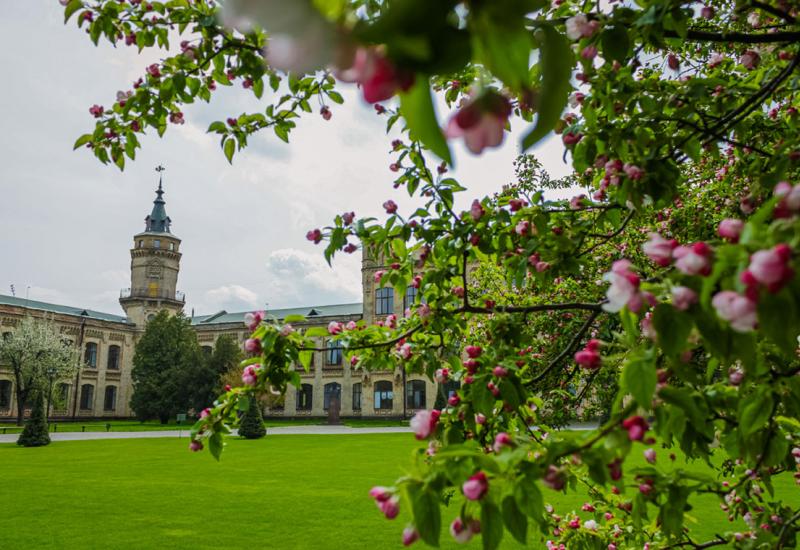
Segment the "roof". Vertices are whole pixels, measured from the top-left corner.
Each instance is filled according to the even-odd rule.
[[[156,193],[157,197],[154,201],[154,205],[150,215],[146,217],[146,227],[145,232],[150,233],[171,233],[170,230],[171,219],[167,216],[163,196],[164,193],[161,178],[159,178],[159,185]],[[158,170],[160,173],[163,169],[159,170],[161,166]]]
[[[318,317],[339,317],[353,315],[363,315],[363,303],[352,303],[350,304],[342,304],[319,306],[308,306],[280,309],[268,309],[266,313],[268,318],[272,317],[281,320],[290,315],[301,315],[311,320]],[[244,324],[244,317],[248,312],[241,312],[229,313],[223,310],[211,315],[195,316],[191,320],[193,326],[211,326],[230,323]]]
[[[0,305],[7,305],[48,312],[81,317],[91,319],[121,323],[131,324],[125,316],[118,315],[100,312],[83,308],[62,305],[43,302],[10,296],[0,294]]]

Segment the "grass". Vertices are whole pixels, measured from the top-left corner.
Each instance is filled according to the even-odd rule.
[[[106,432],[109,424],[111,432],[136,432],[143,431],[186,430],[192,426],[192,422],[188,420],[180,425],[173,421],[165,425],[157,421],[117,420],[88,420],[84,421],[78,420],[74,422],[64,422],[52,421],[50,431],[63,432]],[[374,418],[376,419],[364,418],[360,419],[341,419],[345,426],[357,428],[380,427],[400,427],[409,425],[408,420]],[[325,418],[307,418],[289,419],[269,418],[264,421],[266,427],[317,425],[328,424]],[[21,432],[22,427],[9,423],[1,423],[0,428],[0,433],[14,434]]]
[[[400,532],[409,518],[405,509],[395,521],[384,520],[366,493],[375,484],[391,484],[401,473],[411,451],[420,444],[406,433],[335,436],[272,436],[251,442],[231,437],[221,463],[217,463],[206,453],[188,453],[186,439],[150,439],[56,442],[45,448],[20,448],[12,444],[0,445],[0,459],[4,481],[0,486],[0,500],[8,505],[0,516],[0,537],[3,548],[193,548],[346,549],[400,548]],[[693,500],[695,540],[702,541],[731,528],[712,496]],[[581,494],[545,493],[560,514],[579,509],[585,498]],[[797,505],[798,495],[790,477],[776,488],[777,495]],[[442,536],[443,548],[459,548],[446,532]],[[519,548],[506,534],[502,548]],[[444,521],[449,522],[458,510],[446,509]],[[528,547],[543,548],[543,544],[536,539]],[[468,548],[480,548],[475,540]]]

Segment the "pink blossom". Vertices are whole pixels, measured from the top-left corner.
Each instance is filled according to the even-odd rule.
[[[716,52],[711,54],[708,60],[708,68],[712,69],[720,65],[725,61],[725,57],[721,54]]]
[[[449,121],[445,131],[446,138],[454,138],[463,137],[466,146],[473,154],[479,154],[486,148],[497,147],[503,142],[505,127],[512,109],[511,104],[505,96],[493,91],[489,91],[480,95],[472,94],[469,99],[464,101],[456,113]]]
[[[169,120],[171,123],[181,125],[185,123],[184,117],[183,113],[179,111],[174,111],[176,112],[171,112],[169,116]]]
[[[465,289],[461,286],[457,286],[452,288],[451,292],[456,296],[460,298],[463,298],[465,293]]]
[[[731,367],[729,370],[729,381],[731,385],[736,386],[740,385],[744,377],[744,373],[742,369],[738,367]]]
[[[381,511],[387,519],[391,520],[395,518],[399,513],[399,497],[393,497],[387,500],[381,501],[376,500],[376,504]]]
[[[672,289],[673,306],[678,310],[685,311],[692,305],[697,302],[698,297],[696,292],[689,288],[684,286],[677,286]]]
[[[760,61],[760,56],[758,52],[754,50],[747,50],[740,58],[740,62],[746,69],[751,70],[755,69],[758,65]]]
[[[509,202],[509,206],[512,212],[516,212],[518,211],[527,205],[526,201],[522,199],[511,199]]]
[[[679,246],[673,250],[673,256],[676,260],[675,265],[678,270],[687,275],[700,275],[707,276],[711,271],[711,260],[712,250],[705,242],[698,242],[688,246]]]
[[[459,517],[456,517],[450,525],[450,533],[457,542],[462,544],[468,542],[472,537],[474,533],[466,523]]]
[[[317,244],[322,240],[323,235],[320,229],[315,229],[307,232],[306,239]]]
[[[476,424],[481,425],[485,424],[486,420],[486,416],[481,413],[477,413],[475,416],[475,420]]]
[[[642,416],[633,416],[626,419],[622,422],[622,427],[628,431],[628,436],[631,441],[640,441],[643,439],[644,435],[649,428],[648,422]]]
[[[593,45],[589,45],[584,48],[581,52],[581,57],[586,60],[593,60],[597,56],[598,52],[598,48]]]
[[[525,236],[529,234],[530,230],[530,222],[527,220],[523,220],[518,222],[514,229],[515,233],[521,236]]]
[[[320,114],[324,120],[328,121],[332,118],[332,114],[328,106],[323,106],[320,110]]]
[[[567,146],[573,145],[578,143],[582,139],[583,135],[581,133],[567,132],[562,135],[562,142]]]
[[[644,303],[644,295],[639,289],[640,279],[631,269],[631,263],[624,259],[613,262],[611,271],[605,274],[603,278],[611,283],[607,292],[607,300],[609,301],[602,306],[604,310],[611,312],[619,312],[624,306],[634,312],[638,312]]]
[[[242,380],[245,385],[254,386],[257,382],[257,374],[260,369],[260,365],[249,365],[244,368],[242,375]]]
[[[642,245],[642,249],[649,259],[661,267],[665,267],[671,264],[673,251],[678,245],[677,241],[673,239],[666,239],[657,233],[654,232],[649,234],[649,240]]]
[[[410,422],[410,426],[415,434],[415,437],[419,440],[424,440],[431,436],[435,429],[440,415],[440,411],[434,409],[430,411],[426,410],[421,410],[415,413]]]
[[[483,216],[485,212],[480,202],[476,198],[472,204],[470,210],[470,215],[474,221],[478,221]]]
[[[156,79],[160,78],[161,76],[160,68],[158,64],[152,64],[146,68],[146,72],[151,76]]]
[[[104,108],[101,106],[96,104],[89,108],[90,115],[91,114],[96,118],[98,118],[102,116],[104,112]]]
[[[253,353],[259,353],[262,349],[260,340],[255,338],[250,338],[245,341],[244,348],[246,352]]]
[[[513,441],[507,432],[501,432],[496,435],[493,447],[495,453],[499,453],[504,447],[509,447],[513,446]]]
[[[566,33],[569,38],[574,41],[583,38],[590,38],[599,28],[599,23],[593,20],[589,21],[585,14],[579,14],[566,19]]]
[[[554,490],[559,491],[563,489],[566,484],[566,477],[562,470],[551,464],[548,468],[542,479],[544,485]]]
[[[412,71],[398,67],[391,61],[377,48],[362,48],[356,51],[351,67],[338,73],[338,78],[345,82],[353,82],[361,85],[364,99],[369,103],[374,103],[387,100],[396,94],[399,90],[405,91],[411,88],[415,79]]]
[[[406,343],[401,345],[398,349],[398,354],[402,359],[407,360],[412,356],[412,349],[410,344]]]
[[[419,539],[420,535],[416,528],[412,525],[409,525],[403,530],[402,535],[402,542],[404,546],[409,546],[415,542]]]
[[[392,329],[396,328],[397,324],[397,315],[393,314],[391,314],[386,317],[385,322],[385,326],[388,328]]]
[[[448,368],[440,368],[435,371],[435,375],[434,377],[437,382],[442,383],[446,382],[449,377],[450,372]]]
[[[200,419],[204,419],[211,415],[211,409],[209,408],[204,408],[201,412],[199,416]]]
[[[284,337],[287,337],[294,332],[294,328],[291,324],[287,324],[282,327],[280,331],[280,335]]]
[[[574,357],[577,364],[586,369],[591,370],[598,369],[601,365],[601,356],[598,351],[601,343],[595,339],[591,339],[586,345],[584,349],[577,352]]]
[[[651,448],[647,448],[643,453],[645,458],[648,463],[653,464],[656,462],[657,454],[655,450]]]
[[[369,492],[369,496],[378,502],[382,502],[390,499],[393,495],[392,491],[389,488],[381,486],[373,486]]]
[[[355,367],[358,363],[360,359],[357,355],[353,355],[350,360],[350,365],[353,367]]]
[[[499,366],[495,366],[493,370],[493,374],[495,377],[502,378],[506,377],[508,374],[508,369],[502,366],[498,365]]]
[[[465,348],[466,353],[469,357],[474,359],[480,357],[483,351],[481,346],[470,345]]]
[[[575,210],[581,210],[584,206],[584,202],[586,199],[586,195],[580,194],[575,196],[570,199],[569,204],[570,209]]]
[[[789,264],[791,257],[791,250],[787,245],[782,243],[769,250],[761,250],[753,254],[750,259],[750,263],[747,270],[757,282],[767,287],[770,292],[775,292],[781,288],[790,281],[794,273]]]
[[[713,18],[715,14],[715,8],[711,6],[705,6],[701,9],[700,13],[701,17],[705,19],[709,20]]]
[[[718,225],[718,233],[721,237],[734,243],[737,243],[744,227],[744,223],[742,220],[734,219],[725,219]]]
[[[756,303],[747,297],[730,290],[717,293],[712,300],[712,305],[715,309],[719,317],[729,322],[732,329],[738,332],[748,332],[754,330],[757,323]]]
[[[203,444],[201,441],[197,440],[193,440],[190,442],[189,449],[193,452],[197,452],[202,450],[203,448]]]
[[[571,108],[576,108],[583,103],[586,95],[581,92],[576,91],[571,93],[569,97],[568,102]]]
[[[356,322],[351,320],[345,326],[346,330],[353,331],[351,330],[356,330],[357,326],[357,324]]]
[[[355,213],[351,211],[352,212],[347,212],[342,214],[342,219],[345,226],[350,226],[353,222],[355,217]]]
[[[262,321],[264,318],[264,312],[260,311],[256,311],[245,314],[244,318],[244,322],[247,327],[250,331],[254,331]]]
[[[630,180],[637,181],[641,179],[644,175],[644,170],[639,167],[631,163],[627,163],[623,165],[623,170]]]
[[[425,303],[421,303],[417,310],[418,315],[422,319],[426,319],[430,316],[431,312],[431,309],[429,305]]]
[[[488,492],[489,488],[487,477],[484,472],[479,471],[462,484],[462,492],[468,500],[479,500]]]
[[[327,329],[330,335],[337,335],[341,333],[343,329],[343,327],[341,323],[336,321],[331,321],[328,326]]]
[[[449,397],[447,402],[449,406],[454,407],[458,406],[460,403],[460,397],[456,394],[455,393]]]
[[[388,201],[384,202],[382,206],[383,206],[385,210],[388,214],[393,214],[397,212],[398,206],[393,200],[386,200]]]

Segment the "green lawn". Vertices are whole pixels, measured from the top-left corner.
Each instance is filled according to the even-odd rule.
[[[208,453],[188,453],[186,439],[153,439],[56,442],[45,448],[21,448],[11,444],[0,445],[0,499],[4,510],[0,517],[0,548],[187,548],[368,549],[398,548],[400,533],[408,518],[406,509],[395,521],[385,521],[366,493],[372,485],[393,483],[417,442],[407,433],[339,436],[271,436],[254,442],[231,438],[221,463],[216,463]],[[696,541],[730,528],[713,497],[695,500]],[[561,514],[580,507],[584,497],[547,492],[547,498]],[[797,499],[797,491],[789,477],[789,484],[776,487],[779,494]],[[444,548],[461,548],[445,532],[442,538]],[[518,548],[507,535],[503,548]],[[455,508],[445,514],[447,522],[456,514]],[[544,547],[536,541],[531,548]]]

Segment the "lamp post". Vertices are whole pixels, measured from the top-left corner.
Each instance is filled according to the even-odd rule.
[[[46,371],[48,376],[49,382],[49,390],[48,395],[46,415],[47,422],[49,425],[49,419],[51,407],[52,392],[54,380],[57,373],[57,369],[50,367]]]

